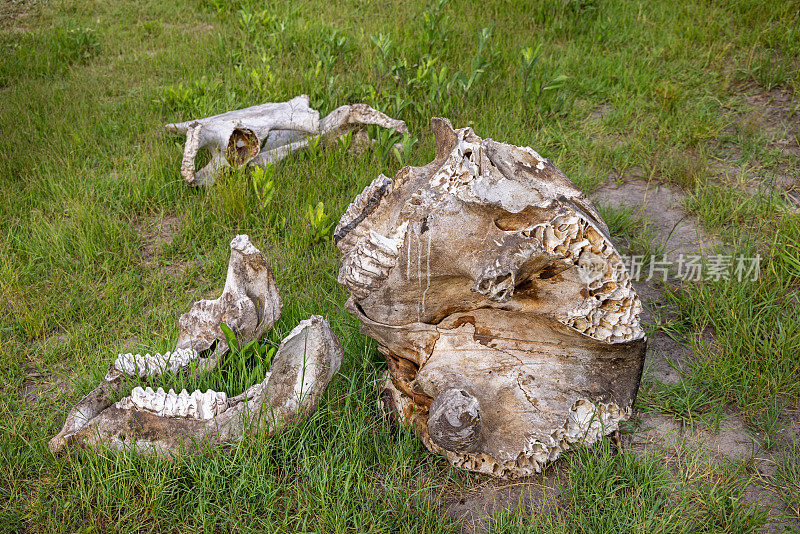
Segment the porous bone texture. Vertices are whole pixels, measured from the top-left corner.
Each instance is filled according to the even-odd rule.
[[[376,339],[389,367],[381,399],[394,418],[414,426],[427,448],[444,454],[453,465],[505,478],[534,474],[574,443],[589,443],[617,429],[619,422],[629,417],[641,376],[646,340],[638,320],[641,306],[622,260],[593,204],[549,161],[531,149],[479,138],[470,128],[454,130],[446,119],[432,119],[437,157],[425,167],[404,167],[392,180],[380,174],[350,205],[335,231],[335,240],[343,258],[338,280],[351,292],[346,307],[361,320],[363,332]]]

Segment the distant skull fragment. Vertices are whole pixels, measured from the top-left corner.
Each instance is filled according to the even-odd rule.
[[[647,339],[639,323],[641,306],[619,253],[609,239],[607,229],[591,202],[549,161],[530,149],[479,138],[470,128],[454,130],[446,119],[434,119],[431,124],[436,138],[436,160],[423,167],[405,167],[392,179],[380,175],[352,202],[333,234],[343,258],[338,280],[352,293],[346,307],[362,321],[362,332],[376,339],[389,367],[380,401],[396,420],[413,425],[427,449],[444,454],[454,466],[507,478],[534,474],[574,443],[591,443],[614,430],[630,416],[641,376]]]
[[[362,143],[369,139],[365,129],[367,125],[376,125],[403,133],[409,133],[403,121],[393,119],[365,104],[353,104],[339,107],[321,120],[318,112],[310,107],[308,95],[301,95],[286,102],[276,103],[266,103],[209,117],[178,123],[168,124],[164,127],[171,133],[187,135],[181,167],[181,175],[189,184],[198,186],[211,185],[219,174],[226,168],[238,168],[245,165],[264,166],[271,162],[279,161],[291,153],[309,146],[308,137],[321,136],[325,139],[334,139],[355,130],[356,141]],[[210,151],[211,159],[202,169],[195,171],[195,161],[199,150],[204,148]]]
[[[280,316],[282,303],[269,265],[246,235],[239,235],[231,241],[231,255],[224,291],[218,299],[197,301],[179,320],[179,335],[176,350],[162,354],[119,354],[102,383],[79,402],[69,413],[62,431],[49,442],[50,449],[55,453],[72,444],[97,447],[102,446],[159,454],[180,452],[201,444],[237,440],[246,432],[264,432],[272,434],[313,411],[330,381],[340,368],[343,354],[338,340],[325,319],[316,315],[301,322],[282,342],[273,359],[271,368],[264,381],[233,397],[211,390],[190,392],[135,387],[129,396],[114,402],[113,398],[120,394],[126,377],[154,378],[162,374],[180,372],[192,362],[200,372],[212,370],[230,349],[220,328],[223,322],[229,326],[242,344],[262,337]]]

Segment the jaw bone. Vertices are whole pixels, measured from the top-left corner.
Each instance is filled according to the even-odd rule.
[[[245,165],[262,166],[281,160],[293,152],[308,147],[308,137],[320,136],[324,139],[335,139],[354,129],[357,142],[368,141],[365,126],[376,125],[403,133],[409,133],[404,121],[393,119],[365,104],[353,104],[339,107],[321,120],[318,112],[310,107],[308,95],[301,95],[286,102],[278,103],[266,103],[209,117],[178,123],[167,124],[165,128],[169,132],[186,136],[180,174],[189,184],[199,186],[212,185],[217,175],[226,168],[238,168]],[[199,171],[195,171],[195,158],[202,147],[211,151],[211,161]]]
[[[300,322],[282,342],[273,359],[271,369],[264,381],[251,387],[240,395],[228,398],[225,392],[206,391],[180,392],[135,388],[130,396],[123,398],[98,414],[73,436],[74,442],[91,447],[105,446],[120,450],[130,450],[161,455],[169,455],[191,450],[204,444],[236,441],[247,433],[274,434],[294,424],[315,410],[329,382],[340,368],[343,357],[341,345],[325,319],[316,315]]]
[[[101,384],[77,403],[68,414],[63,429],[48,443],[51,451],[56,452],[65,447],[70,438],[88,425],[91,420],[112,404],[112,398],[120,394],[126,377],[155,377],[168,372],[177,373],[191,364],[201,371],[212,370],[229,350],[220,326],[223,321],[231,328],[241,343],[261,338],[280,316],[282,303],[271,269],[262,254],[250,241],[248,235],[238,235],[230,243],[231,253],[225,286],[221,296],[214,300],[202,300],[195,303],[190,311],[180,316],[178,342],[175,350],[164,354],[119,354]]]

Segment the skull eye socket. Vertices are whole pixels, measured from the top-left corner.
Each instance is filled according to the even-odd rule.
[[[244,164],[256,156],[261,148],[257,137],[250,129],[237,128],[232,131],[226,151],[226,158],[229,164],[235,168]]]

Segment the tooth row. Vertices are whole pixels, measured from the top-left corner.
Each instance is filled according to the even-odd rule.
[[[586,335],[599,340],[612,343],[635,339],[643,335],[639,322],[641,305],[632,288],[629,276],[619,255],[611,244],[593,227],[586,221],[575,214],[568,214],[557,217],[548,223],[539,225],[524,232],[528,236],[537,239],[548,252],[570,259],[574,264],[581,265],[582,256],[586,258],[597,257],[602,261],[602,270],[599,276],[586,285],[591,295],[579,308],[569,311],[560,319],[562,323],[578,330]]]
[[[189,417],[204,420],[212,419],[229,407],[226,392],[216,392],[210,389],[203,393],[199,389],[190,394],[184,389],[178,395],[171,389],[166,393],[162,387],[157,389],[136,387],[132,391],[130,396],[121,400],[118,405],[123,408],[134,408],[151,412],[159,416],[172,417]]]
[[[129,375],[137,375],[141,377],[156,376],[168,372],[175,372],[186,365],[192,360],[198,358],[199,354],[192,349],[178,349],[172,352],[149,354],[142,355],[129,353],[125,354],[120,353],[114,363],[114,367],[119,371]]]
[[[356,295],[360,298],[364,298],[372,290],[378,287],[382,281],[387,277],[390,270],[397,262],[398,248],[402,245],[401,241],[388,238],[371,230],[366,237],[359,239],[352,253],[343,259],[343,263],[339,273],[339,282],[345,285]]]
[[[445,453],[455,466],[478,471],[496,476],[506,476],[510,474],[528,476],[541,472],[544,466],[558,458],[562,452],[569,450],[573,444],[580,443],[592,444],[619,428],[619,423],[629,417],[630,413],[622,410],[614,403],[601,403],[595,404],[588,400],[580,399],[574,403],[563,425],[556,428],[547,439],[547,444],[533,439],[516,459],[500,462],[488,455],[480,453],[454,453],[446,450]]]

